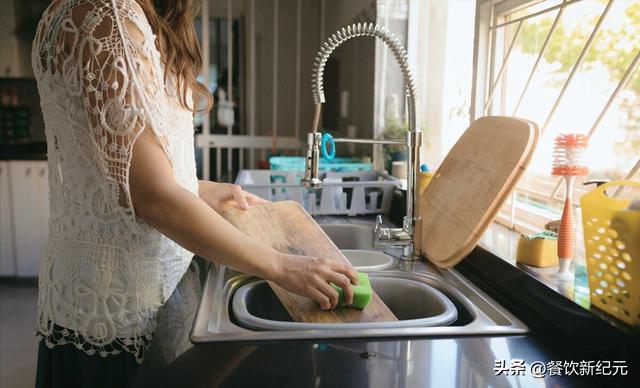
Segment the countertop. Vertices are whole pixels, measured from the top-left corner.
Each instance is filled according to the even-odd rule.
[[[640,327],[633,327],[605,313],[596,307],[591,305],[589,296],[588,275],[585,270],[575,270],[576,259],[572,263],[572,270],[575,274],[575,281],[559,281],[553,276],[558,270],[557,266],[542,268],[517,263],[515,259],[518,239],[520,234],[494,222],[484,234],[480,242],[480,246],[494,254],[498,258],[516,268],[545,286],[582,308],[588,311],[590,315],[596,317],[621,331],[640,338]],[[576,255],[584,256],[584,250],[579,245],[576,250]]]
[[[249,386],[272,387],[506,387],[546,386],[561,387],[632,386],[640,348],[637,336],[615,326],[546,286],[521,269],[482,247],[477,247],[471,260],[462,261],[456,268],[530,327],[531,332],[526,335],[447,338],[428,338],[357,340],[301,340],[191,344],[189,336],[200,297],[199,293],[208,266],[199,258],[165,307],[150,351],[141,367],[137,386],[170,387],[242,387]],[[623,373],[617,361],[625,361],[627,375],[613,377],[578,376],[582,364],[593,375],[605,367],[608,373]],[[558,363],[576,371],[572,376],[554,375]],[[543,378],[533,377],[531,367],[543,365],[547,369]]]
[[[399,387],[480,387],[487,386],[500,387],[546,385],[559,387],[586,386],[564,377],[548,377],[543,380],[533,378],[527,367],[521,376],[503,374],[496,376],[494,369],[496,361],[505,361],[505,368],[513,367],[514,374],[518,367],[510,365],[515,360],[522,360],[527,366],[536,361],[546,363],[553,359],[549,354],[541,350],[533,339],[523,336],[508,337],[491,337],[448,339],[423,339],[375,341],[328,341],[324,342],[290,341],[251,344],[239,343],[215,343],[198,345],[188,350],[166,368],[156,375],[152,385],[168,387]]]

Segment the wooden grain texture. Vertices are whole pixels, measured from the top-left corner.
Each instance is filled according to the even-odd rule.
[[[528,165],[538,140],[539,132],[535,124],[525,120],[508,117],[484,117],[473,122],[451,150],[420,197],[421,251],[424,256],[437,265],[444,268],[453,266],[469,254],[493,219]]]
[[[248,235],[272,247],[281,252],[318,257],[342,261],[348,261],[341,252],[299,203],[292,201],[281,201],[253,207],[248,210],[232,209],[222,214],[228,221]],[[319,304],[308,298],[297,295],[288,291],[269,280],[269,284],[294,320],[298,322],[329,323],[364,322],[372,322],[393,321],[397,319],[375,292],[369,305],[363,310],[340,308],[329,311],[320,310]]]

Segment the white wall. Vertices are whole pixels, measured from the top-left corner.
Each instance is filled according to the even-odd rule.
[[[435,170],[446,154],[469,124],[473,67],[473,49],[475,10],[475,2],[471,0],[442,2],[426,2],[419,0],[409,0],[410,7],[409,32],[409,55],[416,78],[421,98],[419,108],[424,136],[422,161]]]

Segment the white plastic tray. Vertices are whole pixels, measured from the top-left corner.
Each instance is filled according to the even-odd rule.
[[[389,209],[394,189],[399,183],[398,179],[375,172],[327,172],[323,178],[322,189],[307,189],[301,186],[300,182],[303,177],[303,172],[267,170],[240,170],[235,183],[242,186],[244,190],[271,201],[294,200],[302,204],[311,215],[353,215],[386,213]]]

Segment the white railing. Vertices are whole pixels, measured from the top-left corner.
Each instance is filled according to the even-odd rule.
[[[248,65],[246,91],[246,126],[242,125],[242,134],[233,134],[233,126],[227,126],[227,134],[211,134],[211,115],[203,115],[203,133],[196,136],[196,146],[202,149],[202,174],[204,179],[234,181],[234,171],[246,168],[256,168],[256,159],[266,160],[268,154],[281,151],[302,154],[302,144],[299,139],[300,127],[300,101],[301,79],[300,71],[302,32],[302,0],[296,0],[296,35],[295,110],[293,137],[278,137],[278,115],[279,93],[278,87],[279,15],[280,0],[273,0],[273,71],[271,75],[275,81],[273,85],[271,106],[272,112],[271,129],[262,133],[271,133],[267,136],[256,135],[257,123],[256,117],[257,107],[257,97],[256,82],[257,74],[256,51],[256,0],[247,0],[245,9],[246,38],[247,56],[240,52],[240,58],[247,58]],[[202,71],[207,85],[210,69],[210,33],[209,22],[210,16],[210,0],[201,0],[202,35],[201,39],[203,64]],[[225,15],[227,19],[227,69],[228,73],[226,89],[228,101],[233,101],[233,37],[232,24],[234,12],[232,0],[227,0]],[[211,171],[212,150],[215,156],[214,171]],[[222,171],[224,164],[222,158],[226,152],[226,171]]]
[[[299,139],[292,137],[282,137],[275,139],[270,136],[257,136],[205,134],[196,135],[196,146],[208,151],[215,150],[216,159],[214,175],[210,173],[207,179],[219,181],[225,177],[228,182],[234,181],[233,170],[234,163],[240,171],[246,168],[252,169],[256,168],[255,163],[256,157],[261,160],[265,160],[269,152],[273,152],[273,150],[287,150],[296,151],[297,154],[302,154],[301,143]],[[226,150],[227,156],[227,166],[226,177],[222,172],[222,158],[223,150]],[[232,158],[233,150],[238,150],[238,158]]]

